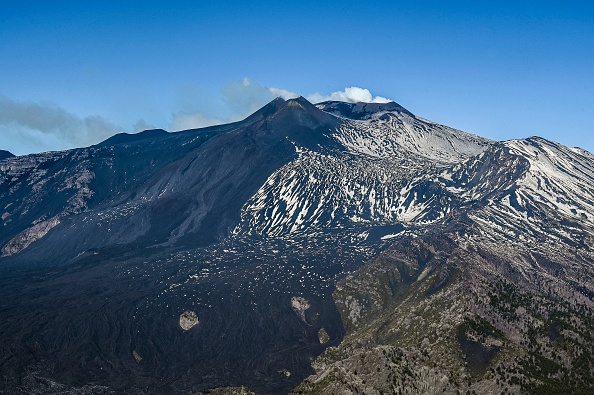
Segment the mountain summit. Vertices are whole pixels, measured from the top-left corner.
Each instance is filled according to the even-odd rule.
[[[7,393],[183,393],[211,390],[230,393],[242,385],[260,393],[406,393],[421,388],[442,393],[511,391],[531,393],[591,391],[594,386],[594,354],[589,341],[594,335],[594,239],[594,163],[592,154],[538,138],[495,142],[420,118],[396,103],[310,103],[302,97],[290,100],[276,99],[240,122],[172,133],[153,129],[136,135],[118,134],[93,147],[0,159],[0,300],[1,389]]]

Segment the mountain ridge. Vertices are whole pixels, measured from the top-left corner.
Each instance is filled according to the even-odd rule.
[[[15,155],[8,151],[4,150],[0,150],[0,160],[5,159],[11,158],[15,156]]]
[[[591,153],[538,138],[496,142],[424,120],[395,103],[375,104],[327,102],[315,105],[301,99],[276,99],[245,119],[235,123],[172,133],[152,129],[136,135],[116,135],[92,147],[9,158],[0,162],[1,251],[0,324],[0,366],[8,393],[40,391],[45,382],[86,393],[184,392],[243,385],[262,393],[367,391],[395,392],[423,388],[452,393],[459,389],[498,393],[506,389],[531,392],[552,388],[574,391],[591,385],[591,350],[583,343],[592,336],[589,324],[594,316],[594,296],[592,267],[594,171]],[[179,317],[196,317],[197,325],[184,330]],[[545,374],[552,365],[557,375]]]

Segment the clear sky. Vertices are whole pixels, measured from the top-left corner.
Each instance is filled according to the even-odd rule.
[[[219,2],[211,1],[21,1],[0,2],[0,148],[21,154],[93,144],[119,131],[133,132],[153,126],[173,130],[239,119],[285,90],[309,97],[324,97],[353,86],[368,89],[373,95],[392,99],[418,115],[449,126],[498,140],[538,136],[594,151],[594,6],[593,2],[501,1],[297,1]]]

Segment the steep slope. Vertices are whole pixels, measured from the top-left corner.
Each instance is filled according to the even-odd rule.
[[[384,104],[372,103],[357,103],[326,102],[316,105],[321,109],[349,120],[340,127],[336,137],[350,152],[375,157],[397,157],[403,155],[410,156],[416,159],[421,158],[439,163],[457,163],[481,152],[490,144],[489,140],[463,132],[417,117],[399,105],[393,102]]]
[[[334,294],[347,330],[345,341],[337,348],[330,349],[315,363],[316,373],[295,390],[302,393],[347,393],[380,391],[386,393],[453,393],[471,391],[496,394],[506,391],[522,393],[590,393],[594,387],[594,353],[590,340],[594,334],[594,255],[592,251],[594,229],[589,215],[594,173],[590,154],[538,138],[498,143],[476,157],[440,173],[437,182],[460,199],[454,215],[442,225],[417,231],[415,238],[401,237],[386,251],[353,274],[340,281]]]
[[[444,204],[454,197],[446,191],[437,190],[426,175],[480,153],[493,143],[488,140],[419,119],[395,103],[379,104],[354,104],[335,102],[317,104],[319,108],[342,117],[348,115],[356,119],[344,119],[330,136],[343,149],[318,152],[299,146],[298,157],[273,173],[242,210],[242,221],[235,233],[248,232],[274,236],[317,229],[358,228],[365,234],[375,228],[393,224],[410,225],[434,223],[447,215],[453,203]],[[380,236],[388,236],[389,231]]]
[[[2,245],[2,256],[7,257],[25,250],[31,251],[27,248],[53,230],[53,234],[60,229],[66,229],[64,222],[76,218],[81,214],[104,204],[115,206],[126,201],[126,197],[136,188],[152,176],[155,171],[183,156],[188,149],[174,150],[163,149],[162,141],[150,140],[144,144],[136,144],[106,145],[60,152],[54,152],[17,157],[3,162],[0,166],[0,204],[3,208],[3,231],[0,237]],[[105,243],[112,241],[102,231],[101,225],[97,225],[92,231],[98,233],[95,239]],[[40,246],[44,261],[48,256],[48,247],[55,243]],[[66,257],[69,252],[69,247],[62,242],[60,247]],[[202,138],[194,142],[194,146],[200,145]],[[121,211],[130,211],[131,207],[124,207]],[[84,230],[79,228],[77,233],[84,235]],[[171,142],[175,148],[179,141]],[[79,243],[76,238],[70,242]],[[36,258],[25,259],[30,262]],[[175,136],[176,140],[183,136]]]
[[[351,234],[335,234],[331,240],[345,248],[328,250],[325,245],[330,239],[321,235],[264,241],[230,233],[240,221],[241,208],[274,171],[296,158],[301,148],[324,153],[341,149],[330,134],[342,120],[321,111],[303,99],[274,101],[240,123],[170,134],[157,131],[153,137],[119,135],[95,147],[15,158],[2,163],[1,205],[5,207],[1,286],[1,369],[5,386],[31,392],[49,381],[56,388],[84,387],[90,383],[128,392],[150,387],[156,393],[246,383],[262,391],[286,392],[311,373],[310,360],[324,349],[317,336],[322,327],[328,336],[327,344],[335,344],[342,338],[342,325],[330,295],[332,285],[341,271],[356,268],[376,250],[352,240]],[[200,323],[186,331],[179,325],[180,316],[191,310]],[[298,314],[292,301],[304,300]]]
[[[241,122],[175,133],[155,129],[136,135],[120,134],[89,148],[4,159],[0,161],[0,205],[3,209],[0,237],[0,371],[4,379],[0,386],[7,393],[61,392],[96,393],[181,393],[244,385],[261,393],[286,393],[292,390],[317,393],[394,392],[517,392],[576,391],[589,388],[592,376],[591,345],[594,298],[592,265],[594,170],[591,154],[537,138],[497,143],[425,120],[394,103],[373,104],[328,102],[315,105],[302,99],[275,100]]]
[[[14,157],[15,155],[8,151],[4,150],[0,150],[0,160]]]
[[[153,245],[189,244],[193,246],[206,245],[225,238],[238,222],[240,208],[245,202],[272,173],[295,156],[295,141],[305,147],[327,147],[323,133],[335,126],[336,119],[320,111],[303,99],[288,101],[276,100],[241,123],[196,131],[168,134],[163,131],[150,131],[135,135],[117,135],[94,147],[63,152],[34,155],[17,158],[2,165],[0,203],[6,210],[3,216],[2,253],[5,258],[23,251],[20,261],[46,260],[49,255],[65,259],[87,251],[115,245],[134,244],[135,248]]]

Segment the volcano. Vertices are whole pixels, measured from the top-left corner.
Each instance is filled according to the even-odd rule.
[[[274,100],[241,122],[171,133],[160,129],[114,136],[92,147],[15,157],[0,150],[0,368],[3,393],[139,394],[144,393],[236,393],[242,385],[257,393],[401,393],[474,391],[480,393],[561,391],[590,393],[594,386],[594,268],[594,156],[585,150],[567,147],[538,137],[496,142],[420,118],[398,104],[325,102],[314,105],[303,98]]]

